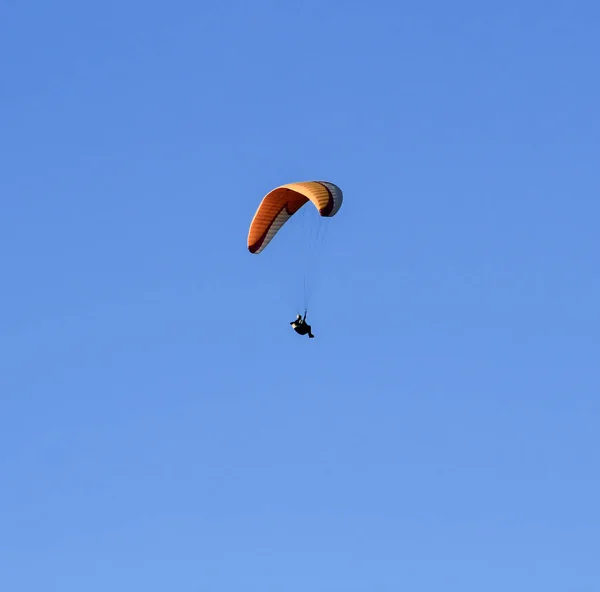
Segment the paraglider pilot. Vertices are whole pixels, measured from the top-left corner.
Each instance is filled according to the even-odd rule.
[[[304,317],[297,315],[296,319],[290,323],[293,329],[300,335],[304,335],[308,334],[309,338],[314,338],[314,334],[313,336],[310,325],[306,323],[305,318],[306,320],[306,311]]]

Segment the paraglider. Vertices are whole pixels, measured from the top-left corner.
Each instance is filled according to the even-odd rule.
[[[306,321],[306,311],[304,317],[297,315],[296,319],[290,323],[293,329],[300,335],[304,335],[308,334],[308,338],[314,338],[311,327]]]
[[[331,218],[337,214],[342,204],[343,196],[341,189],[333,183],[325,181],[308,181],[291,183],[277,187],[265,195],[255,213],[250,225],[247,241],[247,247],[250,253],[259,254],[266,248],[288,220],[294,216],[304,206],[310,202],[316,209],[320,218]],[[311,327],[306,321],[306,293],[305,295],[305,312],[304,317],[298,314],[296,320],[289,323],[296,333],[314,338]],[[304,281],[306,291],[306,275]]]

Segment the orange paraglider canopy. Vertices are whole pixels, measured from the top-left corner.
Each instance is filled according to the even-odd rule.
[[[310,201],[315,206],[322,217],[331,217],[335,215],[341,206],[343,198],[341,189],[332,183],[321,181],[311,181],[309,182],[300,182],[283,185],[274,189],[264,197],[255,214],[250,226],[248,237],[248,250],[254,254],[258,254],[264,249],[285,223],[291,217],[303,206]]]

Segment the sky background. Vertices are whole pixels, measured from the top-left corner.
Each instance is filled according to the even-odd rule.
[[[6,2],[0,11],[0,311],[0,589],[9,592],[155,591],[258,592],[507,592],[597,592],[600,588],[600,317],[600,115],[600,4],[594,1],[317,1],[143,2],[139,0]],[[291,221],[259,257],[246,252],[248,226],[261,197],[278,184],[309,179],[328,179],[343,188],[345,203],[328,228],[309,312],[316,339],[299,338],[288,325],[298,311],[302,226]]]

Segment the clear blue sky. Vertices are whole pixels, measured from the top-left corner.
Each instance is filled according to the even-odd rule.
[[[159,3],[123,0],[38,2],[5,2],[0,20],[0,264],[0,589],[9,592],[203,591],[210,592],[507,592],[597,592],[600,588],[600,388],[599,321],[600,213],[600,5],[593,1],[424,2],[284,1]],[[330,226],[309,315],[317,339],[300,338],[289,327],[298,300],[295,232],[292,222],[259,257],[246,252],[247,227],[263,194],[283,182],[326,178],[342,187],[346,202]]]

